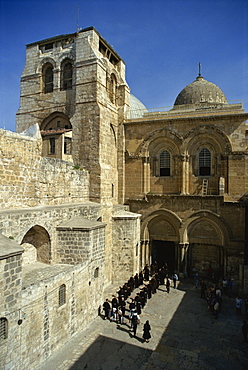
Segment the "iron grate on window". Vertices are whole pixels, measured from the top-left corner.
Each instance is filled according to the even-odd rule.
[[[59,289],[59,307],[65,304],[66,302],[66,288],[65,284],[62,284]]]
[[[8,329],[8,322],[6,318],[0,318],[0,340],[1,340],[7,339],[8,331],[7,333]]]

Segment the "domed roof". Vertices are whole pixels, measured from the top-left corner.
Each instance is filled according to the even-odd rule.
[[[137,98],[134,95],[130,94],[130,119],[141,118],[143,117],[143,114],[147,112],[147,109],[143,103]]]
[[[214,103],[223,104],[228,104],[226,97],[222,90],[216,85],[206,80],[200,75],[193,82],[185,87],[178,95],[175,101],[174,106],[185,105],[189,105],[201,103],[202,104],[207,103],[216,104]]]

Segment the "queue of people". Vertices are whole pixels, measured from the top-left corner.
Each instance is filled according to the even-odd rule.
[[[169,276],[169,270],[167,264],[160,268],[159,269],[156,262],[150,266],[146,265],[143,270],[130,277],[128,281],[124,285],[120,287],[116,295],[113,296],[110,302],[107,298],[103,304],[104,320],[108,319],[112,322],[113,321],[121,325],[125,323],[125,317],[129,322],[130,328],[133,332],[134,338],[136,335],[137,327],[140,322],[140,315],[148,300],[151,299],[153,294],[156,294],[159,285],[166,285],[166,290],[168,294],[173,280],[173,287],[177,288],[178,275],[174,273],[171,280]],[[143,341],[148,343],[151,336],[150,332],[151,328],[149,321],[147,320],[143,327]],[[140,287],[140,291],[136,293],[134,297],[130,297],[133,291]],[[128,308],[129,314],[125,315]],[[130,298],[129,303],[126,299]]]

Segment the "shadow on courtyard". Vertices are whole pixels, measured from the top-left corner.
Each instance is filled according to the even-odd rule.
[[[129,369],[134,370],[143,368],[156,369],[169,369],[173,368],[184,369],[213,369],[224,370],[248,369],[248,344],[242,342],[242,333],[241,329],[243,317],[236,316],[235,307],[235,298],[229,299],[223,296],[223,306],[220,314],[218,320],[214,319],[211,312],[207,308],[206,301],[200,298],[200,293],[190,283],[181,283],[178,291],[184,292],[181,301],[179,305],[164,331],[162,335],[158,339],[158,344],[155,351],[145,348],[147,344],[142,342],[141,337],[133,338],[133,344],[131,344],[100,335],[97,339],[70,369],[73,370],[85,369],[96,370]],[[127,336],[131,336],[128,326],[123,325],[115,330],[127,331]],[[165,288],[161,287],[162,292]],[[173,298],[170,303],[173,304]],[[162,294],[168,294],[164,292]]]

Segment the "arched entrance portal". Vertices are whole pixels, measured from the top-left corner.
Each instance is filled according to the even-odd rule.
[[[202,276],[210,277],[209,274],[214,275],[217,277],[223,274],[224,265],[223,244],[223,234],[221,230],[217,224],[212,220],[203,217],[191,223],[188,228],[189,246],[187,260],[187,271],[190,276],[197,270]]]
[[[175,222],[173,223],[171,219],[164,213],[156,216],[148,222],[148,229],[151,247],[150,251],[151,255],[151,261],[153,264],[156,260],[158,267],[164,266],[167,262],[170,273],[171,272],[178,268],[178,232],[176,231]]]
[[[34,246],[37,250],[37,261],[45,263],[50,263],[51,261],[51,244],[49,235],[46,230],[42,227],[38,225],[35,225],[26,233],[21,243],[21,244],[26,243],[28,243]]]
[[[165,265],[165,262],[168,266],[171,272],[175,270],[176,266],[176,256],[175,243],[170,241],[156,240],[152,240],[152,263],[154,264],[156,260],[156,262],[159,268]]]

